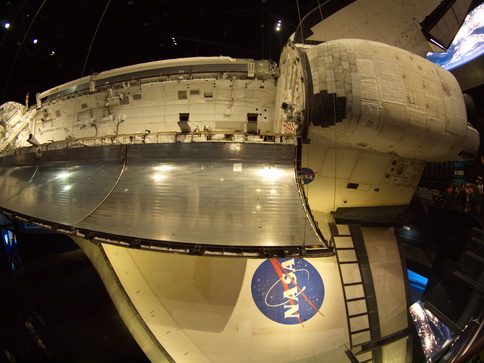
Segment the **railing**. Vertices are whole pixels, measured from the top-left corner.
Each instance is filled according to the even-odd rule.
[[[151,79],[157,82],[203,79],[204,76],[215,77],[218,79],[230,79],[235,76],[238,79],[263,79],[265,80],[273,78],[277,72],[277,66],[272,62],[267,61],[237,60],[230,61],[195,64],[188,65],[181,63],[177,66],[175,62],[172,66],[162,67],[154,61],[153,69],[144,64],[131,66],[104,72],[72,81],[41,93],[37,95],[37,107],[41,106],[45,99],[52,100],[76,93],[85,92],[93,93],[108,88],[116,87],[116,85],[137,84],[145,83]],[[253,75],[251,69],[255,69]],[[251,68],[255,62],[256,66]]]
[[[188,133],[169,131],[152,133],[150,132],[142,133],[105,135],[99,137],[69,138],[59,141],[53,141],[36,146],[15,148],[4,150],[0,149],[0,157],[10,155],[32,153],[41,153],[45,151],[54,150],[95,146],[135,144],[170,143],[203,142],[218,142],[249,143],[295,144],[299,135],[293,134],[286,134],[265,132],[256,134],[250,133],[227,130],[202,131],[196,130]]]

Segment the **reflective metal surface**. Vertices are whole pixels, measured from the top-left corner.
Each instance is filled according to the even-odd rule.
[[[33,176],[34,176],[37,169],[35,155],[33,154],[28,156],[18,155],[5,157],[0,159],[0,203],[4,203],[15,196],[25,188]]]
[[[125,147],[119,146],[109,148],[97,147],[93,148],[64,150],[53,151],[44,153],[39,159],[32,159],[28,161],[37,165],[23,166],[27,169],[37,168],[37,171],[31,181],[17,195],[6,202],[2,202],[1,206],[9,210],[46,221],[71,226],[93,212],[101,203],[115,185],[123,167],[123,163],[125,156]],[[0,178],[0,183],[10,183],[10,177],[1,173]]]
[[[30,182],[26,181],[28,173],[21,180],[27,185],[11,199],[1,203],[1,207],[31,217],[95,232],[143,239],[222,246],[289,246],[322,245],[309,223],[300,197],[295,174],[294,158],[295,146],[275,144],[211,143],[177,143],[111,146],[45,152],[37,162],[33,161],[28,170],[38,169]],[[10,194],[21,187],[10,180],[8,170],[0,172],[0,183],[12,183]]]

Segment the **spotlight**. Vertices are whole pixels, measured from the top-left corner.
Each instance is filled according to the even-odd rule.
[[[4,23],[4,27],[5,29],[9,29],[10,27],[10,23],[6,22],[8,23]]]
[[[280,31],[281,29],[282,24],[282,20],[279,20],[276,26],[276,31]]]
[[[38,39],[34,39],[32,40],[33,44],[37,44],[38,43]]]

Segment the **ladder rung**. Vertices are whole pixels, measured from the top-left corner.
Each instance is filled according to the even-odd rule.
[[[348,315],[348,318],[353,318],[362,316],[367,315],[368,315],[368,312],[365,312],[356,314],[350,315]]]
[[[352,283],[343,283],[343,286],[350,286],[361,285],[364,283],[362,282],[354,282]]]
[[[364,295],[363,297],[351,298],[346,300],[346,302],[352,302],[356,301],[365,300],[365,299]]]
[[[355,248],[353,247],[343,247],[337,248],[336,246],[335,250],[355,250]]]
[[[358,264],[358,261],[344,261],[342,262],[338,262],[341,264]]]
[[[484,258],[477,254],[471,251],[466,251],[465,253],[466,255],[480,263],[484,263]]]
[[[370,331],[370,328],[365,328],[363,329],[362,329],[354,331],[350,331],[350,334],[356,334],[368,331]]]
[[[369,340],[367,340],[367,341],[355,344],[356,343],[352,343],[352,349],[355,350],[355,348],[361,348],[365,345],[371,343],[371,339]],[[362,349],[360,352],[356,353],[356,354],[367,352],[368,350],[363,351]]]

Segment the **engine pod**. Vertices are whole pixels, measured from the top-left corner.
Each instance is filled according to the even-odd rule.
[[[465,103],[458,82],[450,72],[421,57],[404,50],[384,44],[365,40],[346,39],[331,41],[315,46],[303,48],[307,58],[307,72],[312,84],[307,89],[309,133],[311,139],[325,139],[382,152],[395,153],[402,157],[431,161],[466,160],[474,157],[479,145],[478,132],[467,123]]]

